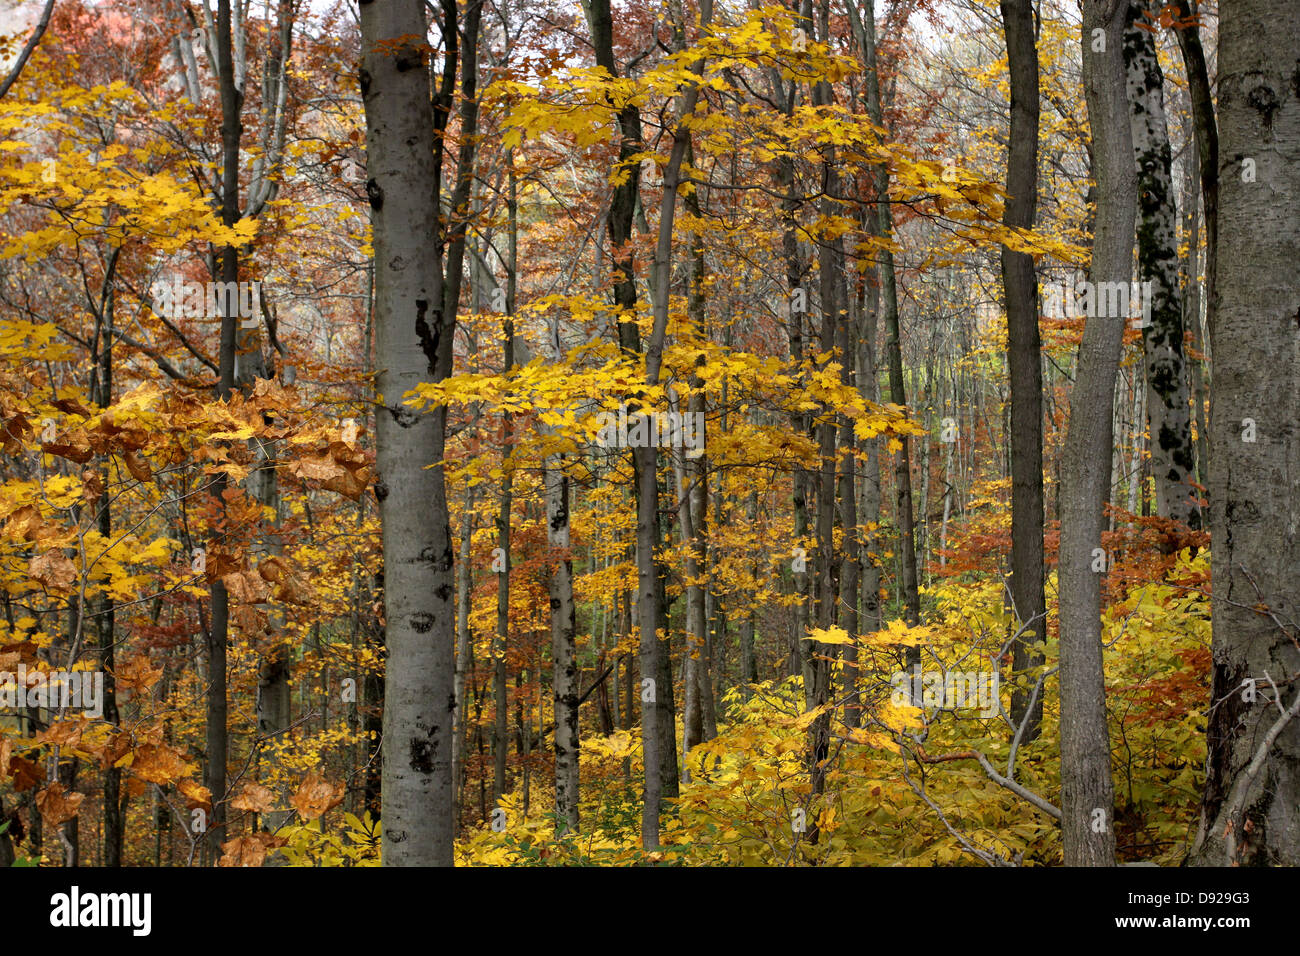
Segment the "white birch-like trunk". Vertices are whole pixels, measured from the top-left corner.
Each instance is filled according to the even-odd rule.
[[[402,404],[402,396],[421,382],[438,381],[450,374],[454,319],[446,317],[437,230],[434,134],[423,5],[417,0],[387,0],[361,4],[361,87],[367,122],[367,192],[373,212],[377,381],[377,472],[375,490],[380,505],[384,566],[384,601],[387,656],[383,721],[383,860],[386,865],[452,865],[453,853],[452,729],[454,705],[454,601],[453,562],[443,469],[427,467],[443,458],[446,409],[419,412]]]

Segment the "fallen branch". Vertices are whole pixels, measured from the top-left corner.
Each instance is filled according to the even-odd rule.
[[[994,782],[1020,797],[1051,817],[1059,823],[1062,818],[1061,811],[1043,798],[998,772],[980,751],[970,750],[935,756],[928,755],[918,749],[915,754],[919,761],[926,764],[934,764],[966,759],[974,759],[978,761],[988,777]]]

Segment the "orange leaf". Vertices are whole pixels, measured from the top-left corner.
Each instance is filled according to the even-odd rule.
[[[164,669],[160,666],[156,668],[151,666],[151,662],[146,654],[137,654],[116,668],[114,675],[118,688],[127,688],[137,692],[142,692],[153,686],[162,676]]]
[[[61,783],[55,782],[36,795],[36,804],[46,825],[52,828],[56,827],[76,816],[85,795],[77,792],[66,793]]]
[[[222,844],[224,854],[217,864],[221,867],[260,867],[269,850],[282,846],[288,841],[284,838],[263,832],[233,839]]]
[[[60,550],[52,550],[30,560],[28,567],[29,576],[50,590],[63,590],[70,589],[77,576],[76,567]]]
[[[269,788],[255,783],[245,783],[240,792],[232,801],[230,805],[232,809],[263,813],[271,809],[274,799],[274,794]]]
[[[179,782],[176,787],[187,800],[187,808],[191,810],[202,807],[206,812],[211,812],[211,793],[210,789],[192,780],[187,779]]]
[[[180,752],[166,744],[157,745],[144,744],[137,748],[131,768],[135,776],[145,781],[165,785],[186,774],[188,766]]]
[[[330,809],[342,803],[344,792],[343,786],[332,784],[317,774],[309,774],[297,791],[290,799],[290,803],[305,820],[314,820]]]

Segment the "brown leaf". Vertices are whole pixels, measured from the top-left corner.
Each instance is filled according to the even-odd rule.
[[[370,479],[370,472],[368,467],[362,467],[354,471],[345,469],[341,474],[322,482],[323,489],[337,492],[354,501],[358,501],[368,486]]]
[[[342,803],[344,792],[343,785],[333,784],[316,774],[309,774],[297,791],[290,799],[291,804],[305,820],[315,820],[330,809]]]
[[[44,453],[70,460],[83,465],[92,459],[94,453],[85,430],[80,428],[61,436],[57,436],[55,441],[47,443],[42,443],[41,448]]]
[[[246,605],[266,602],[271,597],[270,590],[260,576],[250,571],[236,571],[223,576],[222,580],[225,585],[232,603]]]
[[[232,801],[230,805],[232,809],[261,813],[267,812],[273,806],[274,796],[273,792],[268,788],[259,784],[250,782],[244,784],[240,792]]]
[[[152,472],[148,460],[139,452],[132,450],[125,450],[121,456],[126,465],[128,470],[135,479],[141,482],[149,482],[152,478]]]
[[[9,773],[9,762],[12,756],[12,742],[9,737],[0,732],[0,779]]]
[[[74,414],[88,418],[93,414],[90,410],[83,406],[74,398],[63,398],[55,400],[51,403],[55,408],[69,414]]]
[[[23,439],[29,437],[33,434],[33,429],[23,413],[17,412],[10,414],[6,411],[4,419],[0,426],[0,439],[3,443],[3,450],[11,455],[21,453],[23,449]]]
[[[327,452],[326,454],[314,456],[305,456],[291,463],[288,470],[296,476],[305,480],[324,481],[335,479],[341,475],[346,474],[346,469],[337,463]]]
[[[276,585],[275,596],[277,600],[306,607],[314,602],[314,593],[303,578],[288,561],[279,556],[270,556],[262,561],[258,568],[258,573],[263,579]]]
[[[269,851],[283,845],[288,841],[284,838],[263,832],[233,839],[222,844],[224,854],[217,864],[222,867],[260,867]]]
[[[187,779],[179,782],[176,787],[187,800],[187,809],[193,810],[201,807],[206,812],[210,812],[212,808],[210,789],[192,780]]]
[[[88,468],[82,471],[82,498],[90,505],[94,505],[103,495],[102,477],[99,471],[93,468]]]
[[[13,787],[16,792],[23,792],[32,788],[43,782],[44,776],[40,767],[34,762],[20,756],[12,756],[9,762],[9,772],[13,777]]]
[[[154,668],[147,654],[137,654],[118,666],[114,671],[115,684],[119,689],[126,688],[138,693],[146,691],[160,679],[163,673],[163,666]]]
[[[84,718],[74,720],[65,720],[56,722],[38,734],[35,739],[35,743],[46,743],[62,747],[75,748],[79,746],[84,731],[90,722]]]
[[[36,794],[36,804],[46,825],[55,828],[76,816],[85,795],[77,792],[66,793],[61,783],[56,782]]]
[[[76,566],[59,550],[55,549],[31,559],[28,566],[28,573],[36,581],[51,590],[69,590],[77,577]]]
[[[239,569],[239,563],[234,556],[227,551],[217,547],[209,547],[206,551],[204,576],[210,582],[214,582]]]
[[[4,535],[13,539],[34,542],[48,539],[57,536],[61,529],[56,525],[45,522],[38,509],[32,505],[24,505],[13,512],[5,523],[3,530]]]
[[[284,409],[291,408],[297,401],[297,390],[294,386],[284,387],[278,379],[258,378],[254,386],[253,391],[254,406],[260,409]]]
[[[112,735],[107,743],[97,751],[102,767],[106,769],[113,767],[132,750],[132,741],[129,734],[120,732]]]
[[[135,749],[135,757],[131,767],[134,775],[145,781],[165,785],[185,775],[188,770],[188,765],[179,751],[166,744],[144,744]]]

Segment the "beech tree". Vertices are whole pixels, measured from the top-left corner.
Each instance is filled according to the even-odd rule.
[[[454,706],[454,587],[452,550],[443,472],[438,466],[445,445],[446,409],[420,413],[402,405],[402,397],[421,381],[437,381],[450,373],[455,317],[446,313],[439,241],[438,164],[423,4],[413,0],[362,5],[360,82],[366,112],[367,192],[372,210],[375,251],[376,394],[384,406],[377,418],[377,489],[383,533],[385,642],[383,805],[385,862],[389,865],[451,865],[453,852],[452,722]],[[454,34],[457,27],[452,6],[441,26],[448,42],[446,75],[455,76]]]
[[[1207,739],[1206,781],[1193,860],[1197,865],[1296,865],[1300,858],[1300,839],[1294,809],[1300,801],[1300,697],[1293,685],[1300,663],[1296,648],[1295,602],[1300,568],[1292,526],[1298,491],[1290,477],[1300,465],[1300,444],[1295,436],[1298,320],[1294,306],[1300,299],[1300,279],[1295,268],[1300,246],[1300,166],[1288,159],[1300,143],[1300,100],[1289,65],[1300,38],[1300,9],[1283,1],[1245,0],[1223,6],[1220,29],[1219,128],[1224,165],[1219,182],[1219,243],[1215,281],[1218,301],[1210,336],[1217,367],[1211,383],[1211,450],[1210,519],[1213,548],[1213,677]]]

